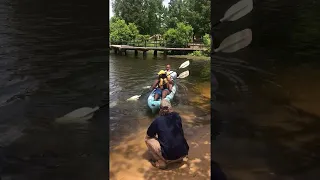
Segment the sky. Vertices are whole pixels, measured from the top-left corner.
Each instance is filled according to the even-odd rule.
[[[114,15],[112,7],[112,1],[114,0],[109,0],[109,18],[110,18]],[[164,0],[163,3],[163,5],[167,7],[170,0]]]

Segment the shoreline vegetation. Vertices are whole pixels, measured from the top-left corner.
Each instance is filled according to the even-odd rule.
[[[194,54],[190,53],[189,54],[183,55],[167,55],[168,58],[182,59],[193,60],[197,60],[210,61],[211,59],[211,57],[210,56],[202,55],[195,56]],[[147,50],[147,54],[153,55],[153,50],[149,50],[148,52]],[[129,50],[128,54],[134,54],[133,51],[131,53]],[[163,52],[158,52],[159,54],[163,54]],[[108,50],[111,51],[111,49]]]
[[[181,59],[196,60],[210,61],[211,59],[211,57],[207,56],[202,56],[204,55],[198,56],[194,56],[190,54],[186,55],[168,55],[168,57],[173,58]]]
[[[177,0],[170,0],[167,7],[163,5],[163,0],[142,0],[132,1],[114,0],[112,4],[114,12],[114,16],[110,20],[110,36],[109,43],[117,45],[126,45],[144,47],[156,47],[179,48],[187,48],[196,44],[207,50],[203,51],[195,51],[190,55],[201,56],[210,56],[211,47],[210,26],[211,28],[210,9],[211,0],[202,0],[198,1],[194,0],[187,0],[183,1]],[[132,7],[129,9],[126,7]]]

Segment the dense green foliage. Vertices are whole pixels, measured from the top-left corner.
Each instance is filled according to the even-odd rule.
[[[170,0],[170,1],[167,8],[166,7],[166,12],[164,15],[164,24],[165,28],[169,29],[170,28],[175,28],[179,22],[186,23],[187,23],[186,18],[187,13],[187,9],[186,2],[181,0]]]
[[[111,21],[110,22],[110,42],[113,43],[121,44],[121,42],[132,41],[130,40],[136,39],[139,33],[139,32],[135,24],[133,23],[126,24],[125,20],[120,19],[116,17],[112,17]]]
[[[211,9],[210,8],[211,1],[209,0],[186,0],[186,6],[187,12],[185,15],[187,23],[191,25],[193,27],[194,31],[194,35],[198,36],[202,36],[210,33],[211,19],[210,15]]]
[[[112,2],[115,16],[125,20],[125,22],[132,23],[136,24],[138,29],[141,34],[147,34],[151,35],[158,34],[164,34],[168,29],[176,27],[178,23],[182,23],[191,25],[193,29],[193,35],[202,36],[210,32],[210,0],[170,0],[168,7],[162,6],[163,0],[115,0]]]
[[[211,38],[209,34],[205,34],[203,37],[203,42],[206,49],[206,51],[204,51],[204,55],[210,55],[211,51]]]
[[[188,55],[195,56],[202,56],[202,52],[200,51],[195,51],[191,53]]]
[[[166,46],[169,47],[187,47],[188,44],[191,40],[193,29],[190,25],[187,25],[183,23],[177,23],[177,27],[175,28],[171,28],[164,34],[164,38],[166,42]]]
[[[133,23],[137,25],[139,31],[143,34],[148,34],[152,35],[155,34],[160,33],[161,24],[163,17],[164,8],[162,4],[162,0],[114,0],[112,4],[113,6],[115,16],[120,18],[124,20],[129,23]]]

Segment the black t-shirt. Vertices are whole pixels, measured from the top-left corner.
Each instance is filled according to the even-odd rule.
[[[188,155],[189,147],[185,138],[184,137],[184,133],[182,127],[181,118],[178,113],[174,112],[172,112],[165,116],[160,116],[155,119],[149,127],[147,131],[147,135],[150,137],[155,137],[153,136],[158,135],[158,140],[161,146],[162,155],[165,159],[170,160],[175,160],[186,155]]]

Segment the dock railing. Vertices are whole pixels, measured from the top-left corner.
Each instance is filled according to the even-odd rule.
[[[194,41],[182,44],[181,43],[169,42],[165,40],[154,40],[150,39],[148,40],[142,40],[124,41],[112,41],[111,39],[111,44],[118,45],[125,45],[137,47],[164,47],[162,48],[168,47],[194,48],[201,49],[205,48],[203,42],[201,41]]]

